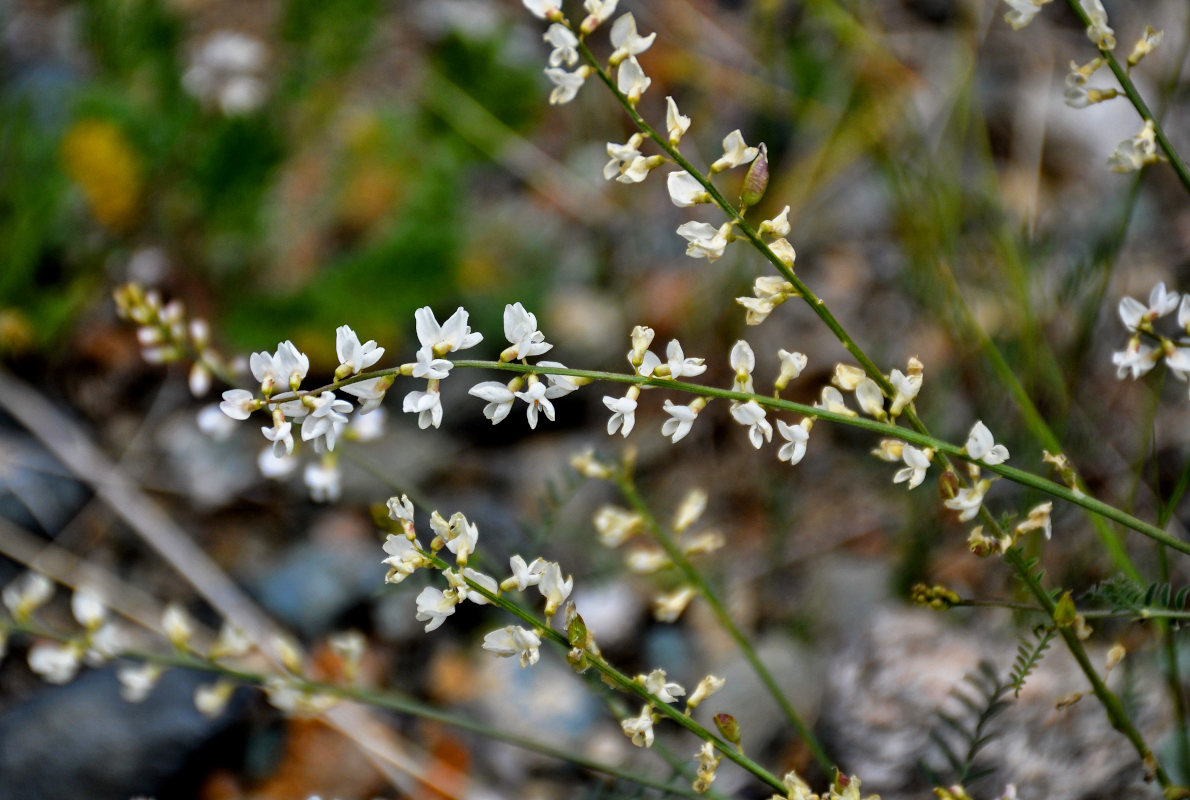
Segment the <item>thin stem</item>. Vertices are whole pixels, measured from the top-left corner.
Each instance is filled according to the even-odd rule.
[[[1133,611],[1124,612],[1099,609],[1091,610],[1080,610],[1076,612],[1087,619],[1130,619],[1136,621],[1151,619],[1190,620],[1190,611],[1180,611],[1158,607],[1141,607]],[[968,599],[962,599],[949,605],[953,607],[992,608],[1001,608],[1015,611],[1047,613],[1045,608],[1027,603],[1007,601]]]
[[[1139,732],[1130,721],[1120,699],[1109,689],[1092,664],[1088,655],[1071,624],[1061,622],[1056,618],[1057,604],[1031,571],[1023,553],[1018,547],[1012,547],[1004,554],[1005,561],[1011,566],[1048,615],[1056,623],[1056,629],[1091,685],[1093,691],[1107,714],[1110,724],[1130,741],[1149,773],[1153,775],[1164,791],[1170,789],[1172,784],[1168,775],[1159,763]]]
[[[1143,120],[1153,124],[1156,140],[1185,189],[1190,192],[1190,172],[1166,135],[1160,122],[1152,113],[1131,80],[1127,69],[1122,66],[1112,51],[1100,48],[1099,52],[1119,82],[1125,94]],[[1067,4],[1087,27],[1091,27],[1091,21],[1086,11],[1078,0],[1067,0]]]
[[[634,482],[624,470],[618,470],[613,479],[630,504],[640,515],[653,537],[663,548],[674,564],[707,602],[719,623],[735,642],[757,675],[781,708],[789,721],[809,748],[816,762],[829,776],[835,766],[812,731],[793,706],[756,652],[749,639],[737,626],[711,586],[685,555],[667,528],[659,523],[637,490]]]

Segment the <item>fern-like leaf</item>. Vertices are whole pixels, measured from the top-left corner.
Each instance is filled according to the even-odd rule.
[[[1056,630],[1053,626],[1039,625],[1032,630],[1032,641],[1023,637],[1018,641],[1018,652],[1009,676],[1008,685],[1013,691],[1014,697],[1018,697],[1030,673],[1034,670],[1049,647],[1053,638],[1056,634]]]
[[[950,695],[961,708],[958,713],[949,713],[940,709],[935,713],[939,723],[927,734],[946,765],[934,768],[923,760],[919,766],[934,786],[954,784],[969,785],[991,771],[978,764],[978,757],[983,748],[996,737],[989,727],[993,720],[1011,705],[1005,698],[1012,684],[1000,682],[993,664],[985,661],[979,664],[977,670],[965,676],[962,683],[951,690]]]

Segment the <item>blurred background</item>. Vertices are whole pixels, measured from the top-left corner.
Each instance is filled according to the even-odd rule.
[[[496,376],[456,372],[445,383],[443,429],[422,431],[398,407],[412,381],[396,383],[383,438],[342,447],[343,502],[329,506],[309,500],[299,472],[273,481],[259,474],[254,425],[218,441],[198,431],[196,413],[225,387],[191,398],[184,365],[146,365],[132,327],[116,318],[111,290],[135,279],[211,322],[215,347],[230,355],[273,349],[286,338],[311,356],[314,382],[334,372],[334,329],[344,323],[388,349],[385,365],[413,358],[413,310],[429,304],[442,319],[462,304],[485,337],[476,357],[497,356],[504,304],[523,301],[555,347],[549,357],[575,367],[623,370],[631,326],[644,323],[708,362],[707,383],[728,386],[730,344],[746,337],[757,352],[759,392],[777,375],[777,347],[807,353],[811,366],[784,396],[811,403],[846,353],[808,310],[791,300],[759,328],[746,328],[738,305],[766,264],[741,244],[713,264],[687,258],[675,227],[692,217],[720,224],[711,209],[674,209],[660,170],[639,186],[602,181],[607,142],[625,142],[631,123],[596,80],[567,106],[549,107],[543,25],[512,0],[87,0],[0,0],[0,361],[52,420],[67,421],[144,491],[333,677],[326,636],[359,628],[370,642],[363,680],[666,779],[671,768],[630,746],[605,704],[551,652],[529,671],[478,650],[483,633],[508,622],[486,609],[466,609],[429,636],[412,617],[422,578],[387,587],[371,507],[400,488],[446,514],[460,509],[478,524],[489,570],[502,577],[508,554],[542,555],[576,574],[576,600],[607,654],[631,674],[662,666],[689,689],[708,671],[730,676],[727,690],[699,712],[731,711],[742,723],[749,752],[777,772],[793,767],[823,778],[707,610],[696,602],[676,626],[652,621],[649,602],[674,576],[633,576],[596,540],[591,515],[618,495],[569,471],[569,457],[588,446],[616,460],[626,443],[608,438],[600,386],[566,397],[532,435],[519,412],[492,428],[467,386]],[[694,121],[681,149],[698,166],[712,162],[729,130],[767,144],[773,178],[755,220],[789,207],[798,272],[886,372],[917,355],[926,366],[918,410],[936,434],[959,443],[979,418],[1013,451],[1013,465],[1043,473],[1041,439],[1003,378],[1013,374],[1097,495],[1152,520],[1188,460],[1186,384],[1154,374],[1139,383],[1117,381],[1109,354],[1127,340],[1114,309],[1123,293],[1145,298],[1155,282],[1190,290],[1190,204],[1168,165],[1120,176],[1105,161],[1141,124],[1123,98],[1077,111],[1062,102],[1067,65],[1096,55],[1071,9],[1056,1],[1022,32],[1004,24],[1005,5],[979,0],[622,0],[656,42],[640,61],[653,82],[638,109],[659,124],[669,94]],[[838,763],[887,798],[922,796],[930,769],[947,776],[929,736],[952,688],[983,659],[1006,675],[1016,651],[1014,620],[1003,611],[911,612],[904,601],[916,581],[943,582],[966,597],[1017,598],[1007,569],[968,554],[965,529],[943,512],[930,485],[906,495],[861,432],[818,424],[805,461],[794,469],[752,449],[725,409],[713,403],[678,446],[659,436],[662,396],[645,394],[633,436],[640,488],[664,519],[694,486],[711,492],[705,523],[727,537],[727,557],[707,559],[706,571]],[[310,721],[286,721],[248,689],[215,721],[198,715],[189,699],[203,677],[172,671],[145,704],[123,703],[111,667],[88,671],[69,687],[46,687],[23,664],[29,643],[15,638],[0,669],[0,798],[264,798],[662,796],[421,719],[385,715],[376,736],[410,756],[397,778],[357,740]],[[0,583],[49,558],[67,583],[79,565],[101,568],[145,603],[181,602],[212,629],[221,621],[202,592],[152,551],[156,545],[94,495],[100,476],[57,457],[9,399],[0,405]],[[981,797],[1017,781],[1021,798],[1151,797],[1139,770],[1091,701],[1055,713],[1054,700],[1084,686],[1056,652],[1000,723]],[[1180,150],[1190,148],[1184,67],[1190,11],[1178,0],[1104,1],[1124,58],[1147,23],[1165,31],[1164,43],[1131,74]],[[1127,691],[1143,730],[1179,770],[1150,630],[1104,624],[1095,647],[1128,637]],[[1083,592],[1115,571],[1084,515],[1059,506],[1044,560],[1053,581]],[[1043,499],[1001,482],[988,497],[997,512],[1019,514]],[[725,764],[715,788],[730,796],[765,796]],[[1125,538],[1130,553],[1155,579],[1157,558],[1145,539]],[[691,765],[692,741],[666,730],[660,744]],[[742,174],[717,179],[732,198]],[[603,30],[591,48],[610,53]],[[1115,85],[1105,69],[1090,85]]]

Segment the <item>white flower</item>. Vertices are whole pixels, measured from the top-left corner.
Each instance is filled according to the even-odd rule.
[[[920,391],[922,385],[923,377],[920,371],[915,372],[911,369],[909,374],[907,375],[896,369],[892,369],[889,379],[895,391],[889,414],[894,417],[900,414],[909,404],[913,402]]]
[[[441,356],[447,353],[471,348],[483,340],[482,334],[472,332],[468,322],[468,312],[461,306],[440,326],[430,307],[426,306],[415,311],[415,325],[418,338],[421,346],[431,348],[435,355]]]
[[[792,269],[796,259],[796,252],[792,245],[784,238],[779,238],[769,243],[768,247],[773,254],[786,266]]]
[[[799,425],[791,426],[780,420],[777,421],[777,429],[779,433],[786,441],[780,448],[778,452],[778,460],[787,461],[791,466],[799,463],[803,458],[806,452],[809,436],[809,425],[813,422],[807,417]]]
[[[613,413],[608,422],[607,429],[609,435],[614,435],[619,428],[623,437],[627,438],[635,423],[635,413],[637,406],[636,396],[632,391],[637,387],[630,387],[625,397],[604,396],[603,403]]]
[[[528,404],[527,413],[528,422],[531,428],[535,429],[537,423],[539,411],[545,415],[551,422],[555,420],[555,410],[553,404],[547,396],[548,392],[546,385],[533,376],[531,376],[527,390],[514,393],[516,397],[523,400]]]
[[[482,647],[498,656],[507,657],[519,655],[522,668],[536,664],[539,658],[540,637],[533,631],[517,626],[510,625],[491,632],[485,635]]]
[[[1091,22],[1086,31],[1088,38],[1102,50],[1113,50],[1116,45],[1113,28],[1109,27],[1106,12],[1100,0],[1081,0],[1079,1]]]
[[[27,572],[23,578],[14,581],[5,586],[0,596],[16,621],[24,623],[35,610],[46,603],[53,595],[54,585],[46,576],[35,572]]]
[[[980,480],[973,486],[959,489],[954,497],[945,501],[944,505],[948,508],[960,512],[958,519],[962,522],[970,521],[978,514],[984,497],[990,485],[988,480]]]
[[[1123,173],[1138,171],[1148,164],[1154,163],[1160,160],[1156,152],[1155,128],[1153,121],[1149,119],[1137,135],[1120,143],[1108,160],[1109,167],[1112,171]]]
[[[820,409],[828,411],[832,413],[853,417],[858,415],[846,406],[843,396],[834,386],[824,386],[820,394],[820,400],[814,403],[814,407]]]
[[[613,505],[604,505],[596,513],[593,522],[601,544],[609,548],[616,548],[632,537],[641,532],[643,521],[641,515]]]
[[[725,685],[726,679],[717,677],[712,675],[708,675],[699,682],[694,691],[687,699],[687,709],[692,709],[697,707],[704,700],[721,689]]]
[[[1186,380],[1189,373],[1190,375],[1190,348],[1186,347],[1171,347],[1165,354],[1166,363],[1175,376],[1182,380]]]
[[[498,582],[493,578],[468,567],[463,567],[460,574],[449,568],[443,571],[444,576],[458,596],[458,602],[468,600],[478,605],[485,605],[489,603],[488,598],[480,592],[471,588],[464,578],[482,587],[492,594],[497,594],[499,590]]]
[[[333,392],[326,391],[313,400],[313,406],[309,415],[302,424],[301,437],[303,441],[313,441],[316,451],[333,450],[340,434],[348,422],[347,414],[351,413],[352,407],[349,401],[337,399]]]
[[[121,696],[127,703],[139,703],[145,700],[155,687],[164,670],[158,665],[144,661],[144,663],[120,666],[116,671],[116,677],[121,686],[120,691]]]
[[[304,467],[303,479],[312,501],[317,502],[330,503],[337,502],[341,495],[341,474],[337,465],[333,462],[320,460],[316,462],[310,462]]]
[[[711,173],[715,173],[751,162],[757,155],[759,151],[757,147],[750,147],[746,145],[740,130],[736,129],[727,135],[722,142],[724,155],[713,163],[710,169]]]
[[[729,356],[729,363],[735,373],[734,386],[736,391],[752,393],[753,389],[752,373],[755,368],[755,355],[748,342],[739,339],[733,346]]]
[[[652,609],[654,618],[659,622],[672,623],[677,620],[696,594],[696,590],[690,586],[684,586],[673,592],[657,596],[654,600]]]
[[[669,172],[667,179],[667,186],[672,203],[678,207],[688,207],[699,204],[711,202],[710,196],[702,185],[695,177],[685,170]]]
[[[906,466],[900,469],[893,477],[893,484],[907,482],[907,489],[911,490],[921,484],[929,467],[932,453],[926,450],[919,449],[905,443],[902,448],[902,459]]]
[[[336,372],[336,377],[340,379],[352,374],[356,374],[378,362],[385,352],[385,348],[379,347],[373,339],[361,344],[357,334],[347,324],[338,328],[336,332],[336,352],[341,366]]]
[[[236,687],[235,683],[226,679],[220,679],[208,684],[203,684],[196,688],[194,696],[195,708],[205,717],[212,719],[217,717],[223,713]]]
[[[550,19],[561,13],[560,2],[554,2],[554,0],[522,0],[524,7],[537,17],[543,19]]]
[[[621,721],[622,730],[631,740],[635,746],[649,748],[654,741],[653,722],[651,706],[646,703],[638,717],[629,718]]]
[[[1040,7],[1051,0],[1005,0],[1011,10],[1005,15],[1005,19],[1016,31],[1028,25],[1040,10]]]
[[[577,50],[578,40],[571,30],[562,23],[552,23],[543,36],[544,40],[554,48],[549,57],[549,63],[551,67],[558,67],[562,65],[573,66],[580,58]]]
[[[496,381],[485,381],[470,388],[467,393],[488,402],[483,411],[484,416],[492,421],[493,425],[497,424],[507,417],[510,412],[517,395],[504,384]]]
[[[414,391],[408,392],[403,401],[403,412],[418,414],[418,425],[422,430],[432,426],[437,429],[441,423],[443,415],[440,394],[436,391]]]
[[[188,644],[193,634],[193,623],[188,614],[179,604],[170,602],[164,610],[161,623],[162,630],[169,641],[177,648],[184,649]]]
[[[730,413],[737,422],[749,428],[749,438],[754,447],[759,449],[765,441],[771,441],[773,430],[771,425],[766,419],[764,410],[754,399],[744,403],[737,403],[732,406]]]
[[[72,614],[78,623],[91,632],[97,630],[107,617],[107,609],[100,596],[93,591],[83,588],[75,591],[72,596],[71,603]]]
[[[252,354],[249,361],[250,370],[255,378],[260,382],[262,391],[267,397],[279,388],[284,389],[296,390],[309,370],[309,358],[295,347],[291,341],[286,340],[278,345],[276,353],[271,355],[264,351]]]
[[[427,346],[419,349],[416,354],[416,362],[412,371],[412,376],[416,378],[422,378],[434,380],[439,380],[447,378],[454,364],[449,360],[435,357],[432,347]]]
[[[241,389],[233,389],[222,392],[223,399],[219,406],[220,411],[228,417],[234,420],[246,420],[259,405],[257,400],[251,392]]]
[[[630,572],[642,575],[648,575],[673,566],[673,562],[662,549],[645,547],[632,550],[625,558],[625,565]]]
[[[1177,322],[1179,326],[1186,330],[1187,334],[1190,334],[1190,293],[1183,295],[1178,311]]]
[[[240,627],[229,621],[225,620],[220,629],[217,639],[208,652],[208,658],[214,660],[226,658],[237,658],[245,656],[254,649],[255,645],[253,641]]]
[[[638,33],[634,17],[631,13],[626,13],[617,19],[610,30],[610,41],[615,50],[609,58],[609,65],[614,66],[620,63],[623,59],[641,54],[650,48],[656,37],[656,32],[642,38]]]
[[[700,375],[706,371],[705,360],[699,357],[686,357],[679,341],[675,339],[668,343],[666,351],[667,363],[671,378],[676,380],[685,377],[692,377]]]
[[[677,146],[691,124],[690,116],[681,115],[676,104],[672,97],[667,96],[666,124],[669,144]]]
[[[617,86],[620,92],[625,95],[630,104],[635,104],[651,84],[651,79],[645,74],[636,57],[632,56],[620,63],[617,72]]]
[[[722,256],[729,241],[728,237],[732,226],[730,222],[725,223],[717,229],[712,224],[694,221],[688,221],[677,228],[676,232],[688,241],[686,254],[693,258],[706,258],[709,262],[713,262]]]
[[[584,0],[583,5],[589,16],[583,22],[583,30],[589,33],[594,31],[596,27],[606,21],[614,12],[618,4],[618,0]]]
[[[672,527],[676,533],[682,533],[697,521],[705,511],[709,499],[706,491],[698,487],[689,491],[677,509],[672,523]],[[684,545],[686,552],[690,552],[688,548]]]
[[[524,560],[520,555],[512,555],[510,559],[510,564],[513,574],[499,585],[501,589],[508,591],[514,588],[518,591],[524,591],[527,587],[538,585],[541,579],[546,563],[543,559],[539,558],[528,564]]]
[[[1167,290],[1164,282],[1160,282],[1150,291],[1148,307],[1131,297],[1126,296],[1121,299],[1118,306],[1118,313],[1125,327],[1133,331],[1152,329],[1152,323],[1178,309],[1180,296],[1178,292],[1171,292]],[[1182,315],[1179,311],[1179,322]]]
[[[272,451],[275,458],[282,459],[293,453],[294,443],[292,432],[292,423],[287,421],[271,426],[262,426],[261,430],[266,439],[272,442]]]
[[[475,551],[478,535],[477,525],[469,522],[461,512],[456,512],[451,517],[447,534],[444,538],[447,549],[456,555],[457,563],[461,566],[466,566],[469,555]]]
[[[535,315],[527,311],[520,302],[505,306],[503,321],[505,337],[513,345],[500,355],[503,360],[508,361],[540,355],[551,349],[553,345],[544,341],[545,335],[537,329],[537,321]]]
[[[551,617],[570,595],[573,588],[573,579],[570,575],[563,579],[560,565],[556,562],[544,562],[541,567],[541,575],[537,586],[541,594],[547,601],[544,612],[547,617]]]
[[[48,683],[63,684],[70,682],[76,675],[81,662],[81,654],[79,648],[72,644],[61,644],[54,642],[37,642],[29,651],[27,658],[30,669]]]
[[[207,106],[217,106],[221,112],[229,116],[253,112],[265,102],[267,90],[259,75],[265,67],[266,53],[265,46],[257,39],[238,32],[220,31],[211,35],[195,52],[182,78],[182,85],[186,92]]]
[[[638,132],[632,135],[628,141],[622,145],[610,142],[605,147],[610,160],[604,166],[603,175],[606,180],[615,179],[620,182],[629,183],[636,183],[642,181],[647,176],[649,171],[646,159],[641,155],[639,148],[643,140],[643,135]]]
[[[777,390],[783,390],[789,382],[800,376],[809,361],[804,353],[787,351],[779,348],[778,355],[780,366],[778,377],[773,384]]]
[[[989,465],[1001,464],[1008,460],[1009,452],[1004,445],[995,443],[991,432],[982,421],[977,421],[970,431],[965,447],[966,454],[973,459],[980,460]]]
[[[388,534],[382,550],[389,555],[381,563],[390,567],[384,579],[386,583],[398,584],[418,569],[427,566],[428,562],[408,537]]]
[[[862,411],[875,419],[882,420],[887,416],[883,408],[885,399],[884,395],[878,384],[870,378],[864,377],[855,388],[856,399]]]
[[[1052,533],[1052,523],[1051,516],[1053,508],[1052,500],[1038,505],[1029,511],[1027,518],[1016,526],[1015,530],[1016,534],[1024,534],[1036,530],[1042,530],[1047,540],[1051,539]]]
[[[571,73],[563,69],[551,67],[544,70],[545,75],[555,85],[549,97],[549,104],[554,105],[565,104],[574,99],[589,73],[589,68],[585,64]]]
[[[665,411],[671,417],[662,424],[662,434],[670,438],[673,443],[678,442],[688,434],[692,427],[694,420],[705,403],[696,406],[697,400],[688,405],[677,405],[667,398],[662,405]]]
[[[1161,351],[1141,342],[1139,338],[1134,336],[1129,341],[1125,350],[1113,352],[1112,362],[1117,366],[1117,377],[1121,379],[1130,374],[1134,380],[1152,369],[1161,357]]]
[[[394,376],[388,375],[347,384],[340,387],[341,391],[355,396],[361,404],[359,414],[367,414],[377,409],[383,401],[387,391],[392,385],[394,381]]]
[[[1142,36],[1134,45],[1134,47],[1127,60],[1129,67],[1134,66],[1161,44],[1163,37],[1163,31],[1157,31],[1150,25],[1146,25],[1145,31],[1143,32]]]
[[[684,688],[677,683],[668,681],[665,669],[658,668],[650,672],[644,679],[645,690],[654,695],[664,703],[673,703],[677,697],[686,695]]]
[[[778,215],[771,219],[762,221],[757,231],[762,234],[768,234],[777,238],[782,238],[788,235],[791,229],[788,219],[788,214],[790,210],[790,206],[786,205]]]
[[[447,617],[453,614],[460,599],[454,591],[445,592],[427,585],[419,594],[416,599],[417,611],[415,619],[426,622],[425,631],[430,632],[441,626]]]

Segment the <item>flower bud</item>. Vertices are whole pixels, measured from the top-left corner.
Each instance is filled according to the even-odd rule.
[[[714,716],[714,722],[720,734],[725,739],[732,744],[738,747],[740,743],[740,731],[739,724],[732,715],[725,713],[719,713]]]
[[[767,188],[769,180],[769,167],[767,157],[767,146],[761,142],[758,146],[759,153],[751,163],[745,177],[740,197],[740,205],[742,209],[756,205],[762,198]]]

